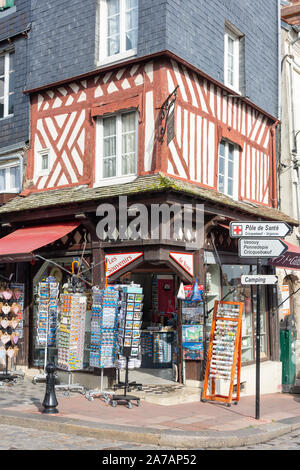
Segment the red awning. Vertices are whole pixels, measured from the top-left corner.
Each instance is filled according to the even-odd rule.
[[[300,270],[300,246],[295,245],[290,243],[285,240],[281,240],[288,246],[288,250],[283,254],[277,258],[275,258],[269,261],[269,265],[275,266],[279,268],[284,268],[294,270]]]
[[[34,251],[63,237],[67,234],[72,231],[81,224],[77,222],[64,222],[57,224],[50,224],[23,228],[19,229],[0,239],[0,261],[7,262],[28,261],[34,257]]]

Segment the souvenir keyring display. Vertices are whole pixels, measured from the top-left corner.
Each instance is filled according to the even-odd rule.
[[[18,343],[19,339],[23,337],[23,318],[24,296],[24,284],[10,283],[2,283],[0,290],[0,363],[6,368],[0,375],[0,381],[10,382],[11,381],[15,382],[19,375],[12,374],[12,370],[15,359],[16,360],[19,350]],[[8,370],[8,364],[10,361],[10,370]]]
[[[242,322],[243,302],[238,302],[215,301],[207,360],[206,364],[204,384],[201,401],[205,402],[207,400],[223,402],[230,406],[233,400],[234,404],[238,404],[240,396],[241,351],[242,337]],[[221,392],[225,382],[229,385],[227,394]],[[232,397],[235,378],[236,380],[236,396]],[[216,386],[217,382],[221,390],[216,394]]]

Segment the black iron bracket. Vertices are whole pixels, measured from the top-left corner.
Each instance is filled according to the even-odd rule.
[[[161,125],[165,119],[164,125],[161,126],[159,136],[159,141],[163,143],[165,132],[166,132],[169,113],[175,103],[177,95],[177,90],[179,87],[179,85],[177,85],[173,92],[168,96],[160,108],[157,108],[161,110],[160,117],[161,121]]]

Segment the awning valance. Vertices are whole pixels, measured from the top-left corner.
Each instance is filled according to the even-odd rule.
[[[281,240],[288,246],[288,250],[283,254],[277,258],[275,258],[271,260],[269,260],[269,264],[273,266],[275,266],[279,268],[284,268],[292,270],[300,270],[300,246],[295,245],[290,243],[285,240]]]
[[[18,229],[6,236],[0,239],[0,262],[7,262],[28,261],[34,258],[34,251],[55,241],[63,237],[72,231],[81,224],[77,222],[64,222],[56,224],[50,224],[28,227]]]

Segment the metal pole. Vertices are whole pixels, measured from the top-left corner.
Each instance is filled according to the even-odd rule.
[[[259,283],[257,286],[256,313],[256,413],[255,418],[260,420],[260,333],[261,301],[261,286]],[[260,275],[261,273],[261,260],[259,257],[257,260],[257,274]]]

